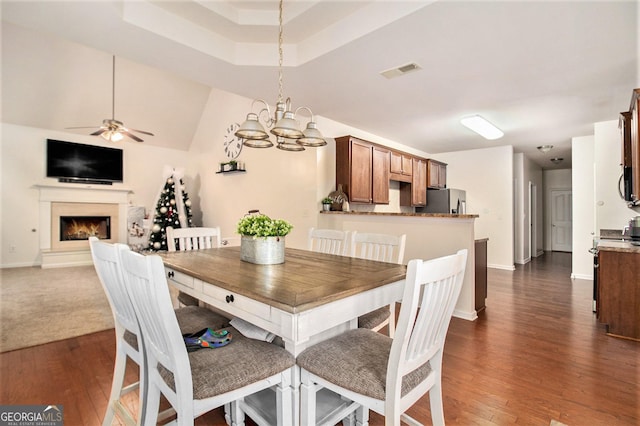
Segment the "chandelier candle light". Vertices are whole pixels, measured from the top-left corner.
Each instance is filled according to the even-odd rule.
[[[244,146],[256,148],[268,148],[273,146],[269,135],[259,120],[262,119],[272,134],[276,136],[277,148],[286,151],[303,151],[307,147],[319,147],[327,144],[321,133],[317,128],[311,109],[305,106],[299,107],[293,112],[291,105],[291,98],[283,99],[283,73],[282,69],[283,63],[283,0],[279,2],[279,36],[278,40],[279,62],[279,91],[275,114],[272,117],[270,107],[263,99],[257,99],[252,102],[251,111],[247,116],[246,120],[234,134],[238,137],[244,139]],[[306,110],[310,115],[310,119],[305,130],[301,131],[296,120],[296,116],[300,110]],[[256,103],[265,105],[258,113],[252,112]]]

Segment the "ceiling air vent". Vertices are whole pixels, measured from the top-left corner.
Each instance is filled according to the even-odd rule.
[[[400,66],[381,72],[380,74],[389,79],[397,77],[411,72],[416,71],[421,69],[421,67],[415,63],[411,63]]]

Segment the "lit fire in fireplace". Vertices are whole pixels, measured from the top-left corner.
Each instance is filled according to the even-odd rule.
[[[71,217],[67,216],[60,216],[60,237],[61,241],[80,240],[87,240],[89,237],[94,236],[100,239],[110,239],[110,216],[101,216],[83,217],[75,216]]]

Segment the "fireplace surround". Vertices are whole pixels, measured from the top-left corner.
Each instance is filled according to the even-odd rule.
[[[101,235],[104,242],[127,242],[126,218],[129,201],[128,196],[132,191],[126,188],[109,186],[76,184],[51,184],[49,185],[37,185],[39,191],[41,268],[45,268],[87,265],[92,263],[88,242],[88,238],[80,235],[84,232],[90,233],[95,231],[80,230],[77,238],[63,239],[61,233],[61,217],[94,218],[109,218],[104,220],[109,222],[110,236]]]

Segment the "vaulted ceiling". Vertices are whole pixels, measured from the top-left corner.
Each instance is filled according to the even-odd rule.
[[[571,137],[592,134],[594,122],[617,119],[619,111],[627,110],[632,89],[640,84],[638,65],[638,3],[634,1],[575,2],[459,1],[290,0],[284,3],[284,92],[297,106],[308,105],[314,113],[430,153],[512,145],[545,168],[569,168]],[[124,109],[138,109],[133,127],[154,129],[171,124],[173,132],[193,132],[207,100],[206,87],[213,87],[251,98],[261,98],[274,103],[278,92],[278,2],[271,0],[95,1],[4,1],[0,4],[3,24],[12,26],[26,46],[19,46],[3,37],[3,96],[26,100],[24,106],[3,104],[3,120],[39,127],[80,125],[93,114],[105,118],[104,98],[111,107],[109,90],[100,102],[91,102],[90,85],[79,84],[82,78],[52,72],[46,77],[50,92],[58,84],[69,97],[71,90],[86,100],[74,121],[29,113],[26,97],[32,104],[47,93],[24,94],[28,89],[14,86],[18,66],[5,70],[4,57],[17,49],[30,48],[25,28],[109,53],[99,63],[88,64],[81,58],[47,58],[54,70],[56,61],[74,61],[92,73],[110,88],[110,54],[123,58],[123,67],[160,70],[155,80],[128,86]],[[480,114],[503,130],[506,136],[493,142],[485,140],[459,124],[462,116]],[[148,114],[165,100],[182,101],[184,108],[169,117]],[[420,69],[389,79],[379,73],[415,62]],[[554,149],[545,155],[535,150],[538,145],[554,145]],[[566,160],[556,167],[548,159],[562,156]],[[171,140],[185,140],[184,135],[174,134]],[[181,83],[168,83],[177,76]],[[163,143],[150,138],[145,143]]]

